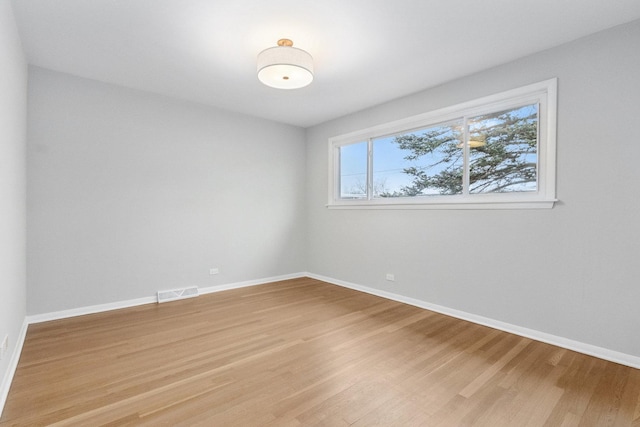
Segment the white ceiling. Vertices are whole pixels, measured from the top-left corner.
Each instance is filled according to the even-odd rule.
[[[640,19],[640,0],[246,0],[13,0],[12,4],[29,63],[58,71],[207,104],[230,110],[291,124],[306,127],[522,57],[616,25]],[[315,62],[315,81],[306,88],[289,91],[273,89],[262,85],[256,78],[256,56],[263,49],[273,46],[282,37],[293,39],[295,46],[311,52]]]

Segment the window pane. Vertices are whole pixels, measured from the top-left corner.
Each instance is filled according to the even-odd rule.
[[[443,194],[460,194],[462,190],[463,156],[462,143],[462,120],[421,129],[396,136],[378,138],[373,140],[373,175],[374,197],[392,197],[423,196]]]
[[[346,145],[339,147],[340,161],[340,198],[347,199],[367,199],[367,142],[360,142],[358,143]]]
[[[538,104],[533,104],[517,108],[474,117],[469,120],[469,143],[470,153],[469,192],[473,194],[482,193],[527,192],[537,190],[538,110]]]

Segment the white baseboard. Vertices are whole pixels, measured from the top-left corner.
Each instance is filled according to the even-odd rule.
[[[28,324],[32,324],[78,316],[97,313],[148,304],[157,302],[157,296],[153,296],[140,298],[84,307],[41,314],[27,316],[26,320]],[[199,294],[205,294],[227,290],[258,285],[295,278],[304,277],[306,273],[300,273],[276,276],[209,287],[199,288]]]
[[[154,297],[146,297],[104,304],[83,307],[53,312],[27,316],[27,323],[32,324],[49,321],[62,319],[96,313],[131,307],[157,302],[157,297],[153,296]]]
[[[521,336],[578,352],[634,368],[640,369],[640,357],[581,342],[512,324],[477,315],[393,293],[332,278],[307,272],[305,276],[351,289],[356,290],[443,314]]]
[[[280,281],[304,277],[308,277],[308,273],[301,272],[300,273],[296,273],[265,278],[222,285],[215,286],[203,288],[199,288],[199,294],[205,294],[240,288],[265,284]]]
[[[18,337],[17,338],[11,358],[9,362],[8,368],[0,384],[0,417],[1,417],[7,400],[11,384],[16,371],[21,354],[29,324],[25,318]]]

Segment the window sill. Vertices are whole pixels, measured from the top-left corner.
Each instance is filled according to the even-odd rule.
[[[462,201],[437,201],[433,200],[426,202],[422,201],[401,203],[397,202],[371,201],[348,201],[334,202],[325,206],[329,209],[372,209],[395,210],[472,210],[521,209],[552,209],[557,199],[544,200],[498,201],[470,201],[466,200]]]

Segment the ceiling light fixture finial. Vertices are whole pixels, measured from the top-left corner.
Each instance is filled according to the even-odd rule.
[[[291,47],[293,46],[293,42],[289,39],[279,39],[277,43],[278,46],[284,46]]]
[[[258,77],[261,82],[268,86],[280,89],[295,89],[304,87],[310,84],[313,79],[313,59],[309,53],[301,49],[293,47],[293,42],[289,39],[282,39],[277,41],[277,46],[266,49],[259,54],[257,60],[257,67]]]

